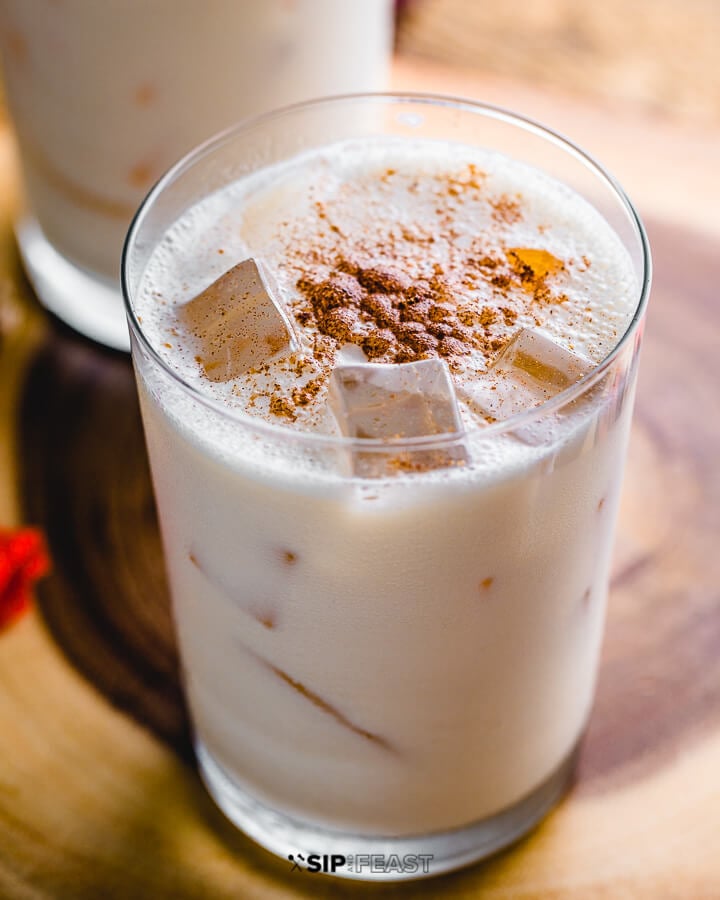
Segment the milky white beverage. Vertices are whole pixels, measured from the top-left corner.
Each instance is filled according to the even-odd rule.
[[[641,231],[606,183],[603,215],[574,190],[529,163],[545,139],[540,130],[479,107],[439,107],[426,100],[384,98],[312,105],[235,133],[209,155],[186,162],[151,199],[128,242],[126,269],[139,388],[201,771],[219,805],[243,830],[280,855],[336,854],[335,875],[398,879],[436,873],[481,858],[526,831],[561,796],[590,711],[602,631],[612,537],[629,426],[641,298],[646,282]],[[550,171],[565,154],[568,177],[581,190],[602,178],[558,146],[541,158]],[[250,152],[280,123],[289,135],[316,135],[259,161]]]
[[[204,138],[244,118],[287,103],[332,93],[382,89],[385,83],[391,38],[391,0],[239,0],[62,0],[0,0],[0,44],[8,98],[18,136],[28,207],[17,231],[27,270],[44,303],[77,329],[114,346],[127,346],[127,332],[117,284],[122,243],[135,210],[151,186],[172,163]]]

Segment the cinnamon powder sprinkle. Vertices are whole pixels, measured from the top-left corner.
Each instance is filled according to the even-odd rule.
[[[400,268],[385,266],[361,266],[336,253],[325,278],[314,280],[310,272],[303,273],[295,283],[302,297],[295,310],[298,321],[330,339],[336,347],[348,343],[361,347],[369,360],[400,363],[433,357],[451,358],[465,356],[476,350],[488,354],[502,347],[506,340],[492,334],[493,326],[509,327],[515,324],[519,313],[510,305],[486,304],[476,307],[460,301],[466,293],[467,270],[461,281],[455,273],[446,273],[440,264],[435,264],[431,278],[413,279]],[[563,295],[555,298],[547,285],[548,278],[564,268],[564,262],[543,249],[511,248],[505,251],[506,261],[488,255],[466,258],[465,264],[501,297],[509,300],[518,289],[531,292],[537,303],[562,302]],[[307,405],[322,387],[322,381],[296,390],[292,396],[296,405]],[[276,403],[275,409],[282,415],[288,412]]]
[[[489,201],[493,211],[492,215],[494,220],[500,223],[509,224],[515,224],[523,219],[520,203],[516,200],[506,195],[500,197]]]
[[[296,412],[292,402],[288,398],[276,395],[273,395],[270,400],[269,410],[271,414],[280,417],[284,417],[289,418],[293,422],[296,418]]]
[[[392,191],[429,192],[437,214],[430,223],[424,218],[394,221],[379,209],[377,228],[364,232],[345,227],[343,190],[352,195],[361,188],[354,183],[343,186],[335,197],[312,204],[312,212],[286,236],[286,258],[283,264],[297,291],[291,310],[310,345],[311,372],[304,362],[291,369],[301,382],[283,392],[278,383],[265,390],[270,414],[293,421],[313,415],[321,403],[338,350],[350,344],[360,348],[368,362],[401,363],[431,358],[444,358],[452,372],[461,373],[466,365],[489,359],[504,347],[520,324],[539,323],[538,307],[562,303],[567,298],[556,291],[554,280],[573,261],[561,260],[542,247],[507,247],[507,226],[524,219],[522,195],[489,193],[486,174],[472,164],[451,172],[429,176],[421,184],[396,169],[382,169],[375,177],[385,184],[392,180]],[[478,204],[486,218],[475,235],[457,230],[459,210],[464,202]]]
[[[303,276],[298,280],[297,286],[307,302],[299,311],[307,324],[314,324],[321,333],[335,340],[337,344],[350,343],[360,346],[369,358],[382,362],[402,362],[434,357],[445,357],[469,354],[474,348],[483,349],[483,337],[467,328],[459,317],[455,288],[437,275],[430,280],[413,281],[405,274],[389,268],[369,267],[358,269],[356,275],[336,271],[327,278],[316,283]]]
[[[323,374],[305,384],[304,386],[296,388],[292,391],[292,402],[298,406],[306,406],[316,397],[323,387],[327,380],[327,375]]]

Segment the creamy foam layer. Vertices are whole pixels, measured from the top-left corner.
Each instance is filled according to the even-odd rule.
[[[381,328],[388,351],[376,361],[396,361],[438,355],[446,359],[458,392],[465,426],[483,425],[487,418],[463,398],[465,389],[479,383],[493,386],[492,360],[521,328],[540,328],[562,346],[597,364],[611,351],[628,326],[637,301],[638,289],[630,258],[615,233],[595,209],[567,187],[536,170],[499,154],[442,142],[376,138],[336,144],[258,172],[193,206],[170,230],[157,249],[146,271],[136,306],[144,330],[160,354],[183,379],[229,407],[304,431],[336,434],[337,425],[327,409],[327,377],[340,352],[347,353],[350,337],[354,359],[378,351],[372,338]],[[265,366],[224,383],[209,382],[197,360],[198,346],[179,326],[177,310],[240,260],[252,256],[261,261],[280,302],[293,320],[302,348],[290,357],[281,353]],[[313,290],[339,277],[361,280],[364,305],[346,331],[332,328]],[[362,274],[374,267],[392,267],[410,286],[406,295],[380,290]],[[405,344],[406,308],[420,309],[416,301],[423,290],[429,298],[417,320],[428,347]],[[376,318],[370,301],[377,296],[401,309],[403,322],[389,331]],[[453,329],[437,330],[433,310],[443,308]]]

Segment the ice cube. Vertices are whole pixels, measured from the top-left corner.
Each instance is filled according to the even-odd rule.
[[[260,365],[282,351],[291,351],[295,346],[292,329],[285,315],[273,298],[254,259],[247,259],[234,266],[193,299],[183,305],[179,311],[180,321],[197,342],[199,351],[197,357],[207,376],[213,382],[228,381]]]
[[[442,360],[434,358],[402,364],[369,364],[337,365],[332,374],[329,387],[329,403],[342,434],[353,438],[398,439],[438,435],[462,431],[462,424],[457,405],[453,383],[446,365]],[[420,470],[465,464],[467,458],[463,446],[454,445],[449,447],[421,449],[391,447],[352,451],[352,472],[363,477],[378,477],[404,470]]]
[[[488,368],[488,378],[463,389],[462,395],[476,411],[497,420],[505,420],[514,414],[537,406],[573,385],[593,368],[592,362],[556,343],[553,339],[537,330],[521,329],[491,363]]]

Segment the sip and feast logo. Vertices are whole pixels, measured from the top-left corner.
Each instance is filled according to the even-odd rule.
[[[292,865],[291,871],[304,871],[312,873],[338,874],[344,872],[358,874],[419,874],[426,875],[430,873],[430,864],[433,858],[433,854],[348,854],[310,854],[306,856],[298,853],[288,855],[288,859]]]

